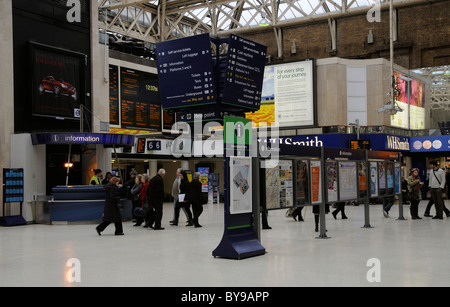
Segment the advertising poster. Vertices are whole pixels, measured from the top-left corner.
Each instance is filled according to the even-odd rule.
[[[208,188],[209,176],[210,171],[209,167],[200,167],[199,166],[198,171],[200,174],[200,181],[202,184],[202,192],[206,193],[208,192]]]
[[[362,198],[366,197],[367,195],[367,176],[366,163],[363,161],[361,161],[357,163],[358,167],[358,171],[359,191],[359,197]]]
[[[266,177],[265,175],[266,181],[265,185],[266,189],[266,207],[267,209],[272,208],[278,208],[280,203],[280,183],[279,168],[280,167],[276,166],[274,167],[265,169]]]
[[[400,194],[401,192],[401,168],[400,163],[395,163],[394,169],[395,185],[395,194]]]
[[[252,119],[255,124],[266,123],[269,127],[273,121],[280,127],[309,126],[314,125],[314,66],[313,61],[304,61],[275,65],[266,67],[264,77],[261,99],[261,107],[259,111],[246,114],[246,118]]]
[[[405,75],[398,72],[393,72],[401,94],[396,98],[396,102],[399,107],[403,109],[403,111],[391,116],[391,126],[407,129],[416,130],[421,130],[425,129],[425,84],[415,79],[411,80],[410,84],[399,77],[406,77]]]
[[[280,201],[279,206],[280,208],[291,207],[293,206],[293,170],[292,161],[286,161],[280,160],[279,163],[280,188],[279,192],[280,194]]]
[[[296,161],[296,185],[297,201],[297,205],[301,205],[308,204],[309,202],[309,196],[308,173],[308,161],[304,160],[300,160]]]
[[[390,162],[386,163],[386,165],[387,169],[386,170],[387,186],[387,189],[392,191],[392,190],[394,187],[394,164]]]
[[[327,179],[328,200],[328,202],[335,202],[338,200],[337,173],[337,162],[333,161],[328,161],[327,163],[326,161]]]
[[[252,193],[251,170],[251,158],[247,157],[231,157],[230,160],[230,206],[230,214],[252,213]]]
[[[386,173],[385,164],[384,162],[380,162],[378,163],[379,171],[379,189],[380,189],[379,193],[381,194],[385,194],[386,190]]]
[[[32,81],[33,85],[32,106],[34,115],[51,116],[78,119],[80,116],[80,105],[82,97],[84,97],[84,85],[82,82],[84,62],[84,55],[83,57],[57,50],[53,50],[48,48],[32,45]]]
[[[274,167],[267,168],[265,169],[266,179],[266,209],[276,209],[288,207],[293,207],[293,171],[292,161],[286,161],[280,160],[278,165]]]
[[[357,199],[357,171],[355,162],[339,162],[339,187],[340,201],[352,200]]]
[[[313,160],[310,162],[311,182],[311,203],[314,204],[318,204],[322,203],[322,188],[321,167],[321,163],[322,162]]]
[[[370,180],[371,188],[370,186],[371,193],[371,197],[377,197],[378,195],[378,166],[377,162],[370,162]]]

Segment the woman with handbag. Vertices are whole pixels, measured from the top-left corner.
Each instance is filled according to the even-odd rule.
[[[410,210],[411,216],[413,220],[417,219],[421,219],[418,215],[418,208],[420,201],[420,189],[423,185],[424,183],[420,181],[419,173],[419,169],[415,168],[411,170],[410,175],[408,179],[408,186],[409,198],[411,203]]]
[[[120,182],[120,178],[114,177],[110,179],[109,183],[104,186],[105,196],[105,203],[103,216],[102,223],[97,226],[96,230],[99,236],[109,224],[114,223],[115,225],[115,235],[123,235],[122,218],[120,212],[119,206],[120,196],[118,192],[118,186]]]
[[[133,186],[130,191],[132,203],[132,216],[135,221],[138,217],[134,213],[136,208],[140,206],[140,192],[142,188],[142,175],[137,175],[135,178],[135,182]]]
[[[139,193],[139,200],[138,205],[139,207],[144,209],[146,198],[148,191],[149,179],[148,181],[149,176],[145,174],[141,176],[141,189]],[[134,226],[141,226],[144,221],[146,213],[143,209],[139,211],[144,212],[139,216],[137,216],[136,223]]]

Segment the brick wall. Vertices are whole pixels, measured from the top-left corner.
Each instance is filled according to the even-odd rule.
[[[268,53],[273,56],[273,63],[285,61],[293,61],[308,58],[326,58],[336,56],[343,58],[363,59],[383,57],[389,59],[389,11],[384,9],[381,13],[381,22],[371,23],[367,21],[366,14],[348,16],[337,19],[337,52],[330,51],[331,39],[327,20],[283,29],[283,41],[284,51],[282,60],[277,60],[277,50],[274,30],[266,30],[250,34],[244,36],[268,46]],[[450,0],[446,0],[406,7],[397,8],[398,24],[398,39],[395,45],[395,63],[410,69],[432,66],[450,65]],[[291,46],[295,39],[298,51],[296,55],[290,55]],[[374,40],[372,44],[367,44],[367,36],[372,29]]]

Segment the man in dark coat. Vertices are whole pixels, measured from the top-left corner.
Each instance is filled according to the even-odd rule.
[[[199,221],[198,220],[203,211],[203,204],[205,204],[205,202],[202,190],[202,184],[200,181],[200,173],[196,172],[197,173],[194,173],[192,182],[190,184],[190,192],[188,196],[189,201],[192,205],[193,215],[194,215],[193,219],[193,223],[195,228],[202,227],[199,223]]]
[[[105,197],[105,203],[102,223],[95,228],[99,236],[103,232],[107,226],[114,222],[115,225],[115,235],[123,235],[122,219],[118,205],[120,200],[120,196],[118,192],[118,186],[120,179],[116,177],[113,177],[108,184],[104,185]]]
[[[150,205],[152,205],[155,211],[148,222],[148,226],[153,228],[155,230],[161,230],[165,229],[161,227],[161,222],[163,214],[164,190],[164,183],[163,179],[165,175],[166,171],[164,169],[160,169],[157,175],[152,178],[149,182],[148,191],[148,198]],[[154,226],[152,226],[154,222]]]

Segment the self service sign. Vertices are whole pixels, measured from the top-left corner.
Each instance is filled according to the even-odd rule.
[[[450,151],[450,136],[435,136],[431,137],[414,137],[410,138],[410,152],[433,152]]]

